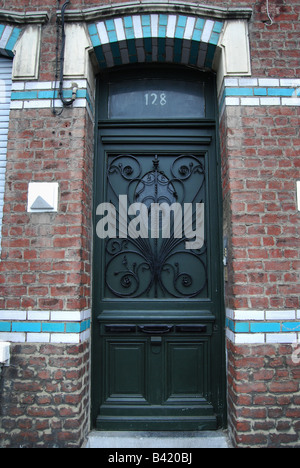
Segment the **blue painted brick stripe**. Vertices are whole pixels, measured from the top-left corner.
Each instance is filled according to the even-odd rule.
[[[79,333],[80,331],[80,324],[78,323],[67,323],[66,326],[66,333]]]
[[[246,322],[242,323],[235,323],[235,332],[240,333],[249,333],[250,329],[250,324]]]
[[[20,35],[21,31],[22,30],[18,28],[14,28],[12,33],[6,45],[5,49],[12,52],[13,49]]]
[[[17,91],[11,93],[11,100],[21,100],[42,99],[53,99],[53,97],[58,98],[58,91],[48,90],[41,90],[37,91]],[[84,98],[88,99],[89,98],[87,89],[79,89],[77,92],[77,98]],[[67,90],[63,90],[63,97],[67,99],[72,97],[72,90],[71,89]]]
[[[100,39],[98,33],[94,34],[91,34],[90,36],[92,43],[93,47],[95,48],[100,46],[101,44]]]
[[[254,88],[254,95],[259,96],[267,96],[267,88]]]
[[[268,95],[271,96],[278,96],[291,97],[294,93],[294,89],[286,88],[268,88]]]
[[[37,99],[38,95],[38,92],[36,91],[23,91],[21,92],[12,92],[11,95],[11,100],[26,100]]]
[[[289,99],[291,99],[291,105],[293,105],[293,98],[297,98],[297,93],[300,97],[300,93],[295,86],[287,87],[279,86],[275,88],[273,87],[260,87],[252,86],[254,87],[234,86],[227,86],[227,88],[225,84],[225,88],[222,95],[219,99],[219,106],[222,110],[226,97],[233,97],[242,98],[249,97],[249,98],[253,97],[259,100],[260,99],[266,98],[265,102],[261,101],[260,105],[268,105],[268,100],[272,101],[272,99],[278,101],[278,106],[280,99],[285,99],[284,105],[289,105]],[[243,105],[242,101],[240,104]],[[248,104],[251,102],[249,100]]]
[[[82,332],[90,328],[91,324],[90,319],[88,319],[82,322],[81,323],[81,332]]]
[[[225,95],[228,96],[253,96],[253,88],[226,88],[225,91]]]
[[[251,334],[260,333],[286,333],[290,332],[291,333],[300,332],[300,322],[282,322],[284,323],[278,322],[242,322],[231,320],[233,319],[226,318],[226,327],[230,329],[232,332],[239,333],[253,333]]]
[[[26,332],[39,333],[43,330],[42,329],[41,323],[33,322],[13,322],[12,325],[12,332]]]
[[[1,322],[0,325],[0,332],[10,332],[11,330],[11,322]]]
[[[92,24],[88,25],[88,30],[91,36],[98,34],[98,33],[97,29],[96,24]]]
[[[286,323],[282,323],[282,331],[285,332],[300,332],[300,323],[292,322],[284,322]]]
[[[84,331],[90,328],[90,319],[79,322],[42,322],[9,322],[11,321],[0,322],[0,332],[12,332],[35,333],[79,333]]]
[[[270,332],[268,333],[276,332],[280,332],[281,330],[281,324],[279,323],[251,323],[250,326],[250,331],[254,333],[265,333]]]
[[[42,330],[43,332],[54,333],[64,333],[65,331],[65,324],[63,323],[43,323],[42,326]]]
[[[213,28],[213,32],[221,34],[220,33],[222,32],[223,24],[225,23],[217,21],[216,21]]]

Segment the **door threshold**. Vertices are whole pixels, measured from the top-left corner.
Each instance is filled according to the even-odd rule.
[[[219,430],[219,431],[159,431],[111,431],[103,432],[94,430],[89,434],[84,448],[112,448],[116,449],[127,448],[141,449],[146,448],[154,448],[158,449],[173,448],[179,449],[186,448],[231,448],[230,443],[226,431]]]

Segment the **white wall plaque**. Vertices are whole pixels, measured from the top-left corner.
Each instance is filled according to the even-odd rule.
[[[28,204],[27,211],[32,213],[51,212],[57,212],[58,206],[58,183],[37,183],[33,182],[29,183],[28,194]]]

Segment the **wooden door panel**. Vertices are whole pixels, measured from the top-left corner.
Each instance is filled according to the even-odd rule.
[[[106,340],[106,371],[105,375],[106,389],[106,402],[118,402],[121,400],[125,403],[147,403],[147,398],[146,393],[148,385],[147,352],[146,341],[131,341],[127,340]]]
[[[166,384],[167,392],[167,402],[180,403],[180,401],[191,402],[196,402],[206,394],[207,383],[205,377],[207,377],[206,369],[208,360],[207,346],[207,342],[203,342],[186,340],[185,342],[168,342],[166,346],[166,357],[165,355],[167,369],[166,376],[167,380]]]

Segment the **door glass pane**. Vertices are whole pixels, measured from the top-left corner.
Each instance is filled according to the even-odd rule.
[[[141,79],[137,80],[129,80],[118,82],[109,83],[109,96],[108,113],[110,119],[179,119],[183,118],[192,119],[205,117],[204,83],[193,81],[172,81],[165,79]]]
[[[207,269],[207,232],[209,227],[205,225],[205,194],[206,190],[205,173],[205,156],[201,154],[110,154],[106,157],[108,161],[107,174],[106,199],[108,204],[98,208],[97,234],[103,238],[105,254],[104,298],[154,299],[183,298],[206,298],[208,294]]]

